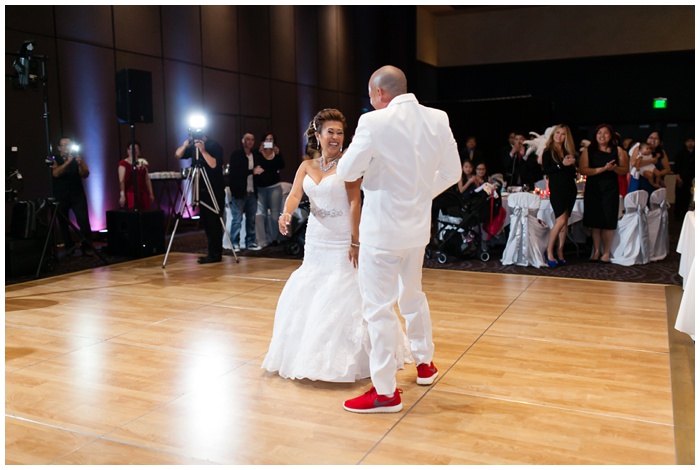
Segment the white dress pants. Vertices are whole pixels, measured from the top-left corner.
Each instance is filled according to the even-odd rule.
[[[362,295],[363,316],[367,322],[371,344],[370,359],[370,373],[373,384],[378,394],[385,395],[392,395],[396,388],[396,376],[397,366],[395,354],[401,337],[396,335],[398,318],[394,310],[394,304],[398,301],[399,310],[406,322],[406,333],[411,345],[411,349],[416,365],[432,361],[434,350],[430,313],[426,297],[422,290],[422,269],[425,247],[420,247],[401,250],[386,250],[364,245],[360,247],[358,273],[360,290]]]

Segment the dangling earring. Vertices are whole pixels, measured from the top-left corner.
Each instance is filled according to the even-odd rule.
[[[345,148],[341,145],[340,149],[340,153],[343,153],[344,149]]]
[[[320,143],[317,141],[316,149],[318,149],[316,150],[320,149]]]

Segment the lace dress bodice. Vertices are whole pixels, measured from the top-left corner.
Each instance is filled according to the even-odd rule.
[[[311,205],[311,214],[306,232],[313,232],[313,238],[329,243],[349,243],[351,232],[349,212],[350,208],[344,181],[335,174],[324,177],[317,185],[309,175],[305,176],[303,183],[304,192],[308,195]]]

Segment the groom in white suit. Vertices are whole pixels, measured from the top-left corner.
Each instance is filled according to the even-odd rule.
[[[456,144],[445,112],[420,105],[414,95],[408,92],[405,74],[394,66],[385,66],[374,72],[369,81],[369,95],[374,111],[361,116],[351,144],[337,166],[337,173],[344,181],[354,181],[361,177],[364,200],[360,225],[359,282],[363,300],[363,315],[367,322],[371,342],[370,369],[373,386],[367,393],[343,403],[346,410],[360,413],[399,412],[402,408],[400,393],[396,383],[397,364],[394,355],[401,337],[396,335],[398,319],[393,308],[398,299],[399,311],[406,320],[407,334],[417,366],[418,384],[431,385],[439,374],[432,361],[434,350],[430,313],[426,297],[422,290],[422,267],[425,249],[430,237],[432,199],[457,182],[461,175],[461,164]]]

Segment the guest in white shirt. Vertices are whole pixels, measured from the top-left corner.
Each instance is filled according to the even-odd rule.
[[[422,268],[425,246],[429,243],[432,199],[457,182],[461,174],[461,165],[456,143],[445,112],[420,105],[414,95],[408,92],[405,74],[394,66],[385,66],[374,72],[369,81],[369,100],[376,110],[360,117],[352,143],[337,166],[337,173],[344,181],[354,181],[363,176],[364,201],[360,226],[359,281],[363,299],[363,315],[368,324],[371,343],[370,370],[373,387],[367,393],[343,403],[345,410],[362,413],[397,412],[402,409],[400,394],[396,381],[396,324],[399,320],[392,309],[398,299],[399,310],[406,321],[406,331],[418,369],[418,384],[431,385],[439,374],[432,361],[434,352],[430,314],[426,297],[422,290]]]

